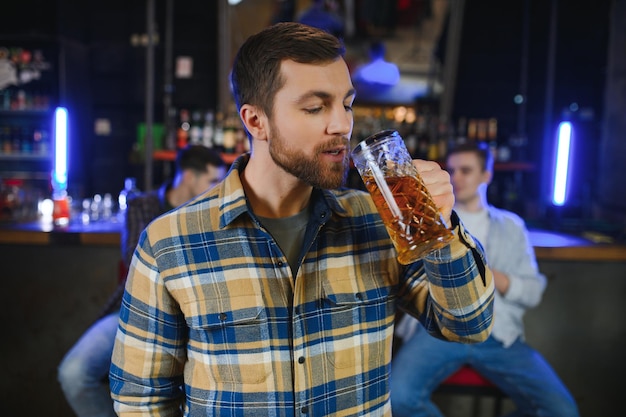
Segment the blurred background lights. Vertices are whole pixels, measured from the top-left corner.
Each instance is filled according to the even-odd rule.
[[[553,181],[553,195],[552,200],[554,205],[558,206],[562,206],[565,204],[568,181],[568,177],[572,129],[571,123],[567,122],[563,122],[559,124],[558,133],[558,137],[556,157],[556,163]]]
[[[67,110],[62,107],[58,107],[55,112],[55,138],[54,136],[55,149],[53,177],[53,188],[57,191],[67,189],[67,156],[68,151],[67,146],[67,123],[68,119]]]

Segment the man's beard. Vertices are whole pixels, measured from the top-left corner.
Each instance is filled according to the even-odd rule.
[[[344,138],[337,138],[326,144],[318,146],[314,149],[314,156],[310,157],[306,155],[301,151],[297,149],[290,149],[287,145],[287,141],[280,133],[272,122],[271,131],[275,133],[269,142],[269,153],[275,163],[289,173],[311,186],[324,189],[333,189],[342,186],[346,181],[349,158],[347,152],[342,163],[329,165],[321,162],[320,155],[323,151],[342,146],[347,146],[348,140]]]

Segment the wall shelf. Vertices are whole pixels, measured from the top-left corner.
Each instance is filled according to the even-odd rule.
[[[535,165],[531,163],[527,162],[495,162],[494,165],[494,171],[531,171],[535,170]]]
[[[153,159],[157,161],[174,161],[176,157],[176,151],[172,150],[160,150],[153,152]],[[221,157],[224,162],[229,165],[233,163],[240,155],[233,153],[221,153]]]
[[[47,160],[51,159],[51,155],[47,153],[45,154],[38,154],[19,152],[12,153],[8,153],[0,152],[0,160],[28,160],[32,161]]]

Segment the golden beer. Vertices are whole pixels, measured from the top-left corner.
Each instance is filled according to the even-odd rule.
[[[370,193],[398,253],[398,261],[403,264],[411,263],[433,250],[441,248],[448,244],[453,237],[452,232],[443,225],[439,213],[433,203],[429,193],[421,182],[417,178],[410,176],[386,177],[386,182],[401,213],[401,218],[394,214],[379,188],[373,176],[364,176],[363,180],[367,189]]]
[[[446,246],[453,239],[453,233],[445,225],[438,210],[415,168],[403,140],[396,131],[383,131],[372,136],[360,143],[352,153],[353,160],[365,185],[373,200],[398,253],[398,261],[403,264],[408,264],[416,261],[432,251]]]

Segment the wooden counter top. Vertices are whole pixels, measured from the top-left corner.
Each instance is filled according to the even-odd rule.
[[[119,246],[122,226],[119,222],[96,222],[84,225],[79,223],[73,223],[66,227],[53,227],[50,223],[33,222],[31,223],[7,224],[0,224],[0,244],[62,245]],[[552,231],[531,229],[529,232],[531,241],[535,249],[537,260],[605,262],[626,262],[626,245],[620,244],[600,244],[584,238]]]
[[[64,227],[58,227],[46,222],[30,222],[32,223],[0,224],[0,244],[19,244],[42,245],[80,245],[103,246],[119,246],[122,226],[119,222],[95,222],[87,224],[73,223]]]
[[[604,261],[608,262],[612,261],[621,262],[626,261],[626,245],[618,244],[596,243],[590,240],[580,237],[552,231],[530,229],[529,231],[531,243],[534,247],[537,260],[574,261],[596,261],[600,262]]]

